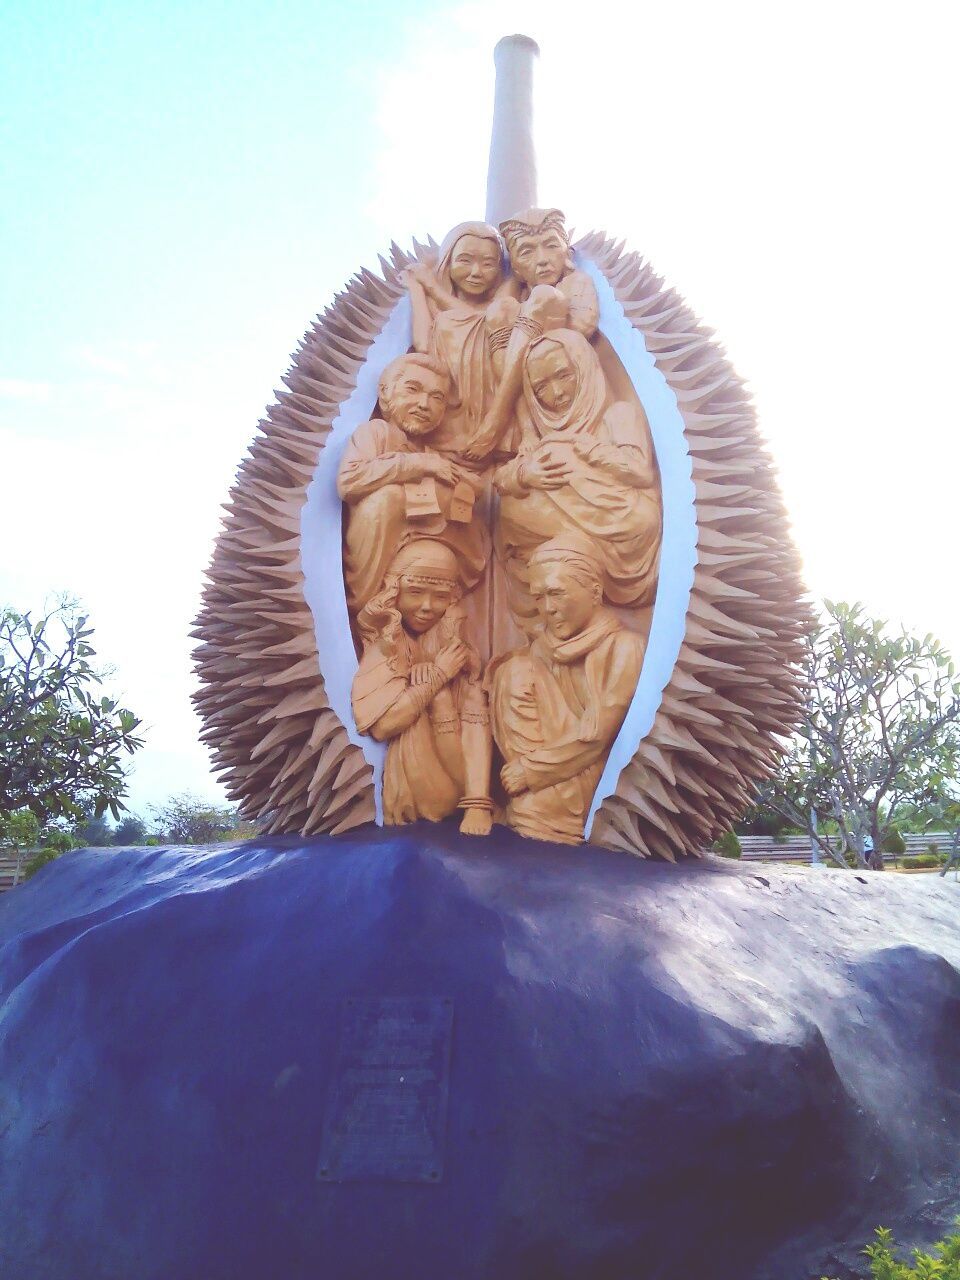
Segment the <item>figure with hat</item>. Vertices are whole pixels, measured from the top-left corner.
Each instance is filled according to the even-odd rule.
[[[488,673],[494,738],[505,760],[500,779],[509,798],[505,814],[509,825],[525,836],[564,843],[579,843],[583,839],[586,817],[608,753],[636,689],[644,654],[644,640],[626,627],[603,602],[604,559],[594,541],[573,531],[543,543],[530,557],[530,587],[540,615],[540,629],[528,646],[492,663]]]
[[[383,813],[387,824],[402,825],[422,818],[438,821],[462,809],[461,833],[487,836],[493,823],[489,788],[492,742],[479,654],[462,636],[465,614],[460,601],[462,587],[458,560],[450,547],[436,540],[420,539],[408,543],[390,560],[383,586],[361,609],[357,619],[363,650],[350,697],[358,730],[388,744],[383,775]]]
[[[518,428],[510,430],[520,395],[524,354],[532,341],[553,329],[568,328],[591,340],[599,322],[599,302],[593,280],[574,265],[563,213],[557,209],[527,209],[499,226],[508,250],[511,267],[519,287],[515,298],[504,298],[490,311],[491,347],[500,352],[497,394],[465,451],[469,458],[481,459],[498,447],[514,452]]]

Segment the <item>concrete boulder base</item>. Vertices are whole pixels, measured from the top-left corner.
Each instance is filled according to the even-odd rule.
[[[741,1280],[796,1280],[856,1274],[858,1252],[881,1221],[915,1244],[936,1239],[960,1206],[960,977],[959,888],[951,879],[701,862],[666,867],[597,848],[539,845],[498,829],[488,840],[462,838],[451,825],[420,825],[333,838],[265,840],[226,849],[81,850],[67,855],[0,902],[0,1274],[7,1280]],[[346,1001],[408,996],[452,1001],[447,1113],[437,1182],[317,1178]]]

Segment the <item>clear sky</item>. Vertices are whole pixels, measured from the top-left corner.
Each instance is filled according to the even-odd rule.
[[[190,626],[229,482],[304,329],[345,280],[388,246],[482,215],[496,39],[519,29],[542,46],[537,95],[541,202],[562,206],[576,229],[604,228],[643,252],[714,330],[753,391],[781,476],[812,593],[864,601],[873,612],[935,634],[960,653],[960,613],[955,532],[960,455],[956,385],[960,272],[956,179],[958,102],[954,5],[814,0],[802,6],[707,0],[642,5],[491,0],[481,3],[347,3],[0,0],[0,600],[24,609],[63,589],[81,597],[96,627],[99,653],[116,668],[111,684],[144,719],[147,743],[131,774],[131,807],[140,810],[183,788],[218,797],[191,708]]]

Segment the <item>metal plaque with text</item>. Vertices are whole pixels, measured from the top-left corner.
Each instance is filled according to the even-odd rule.
[[[452,999],[436,997],[349,998],[343,1003],[338,1056],[327,1104],[318,1172],[320,1181],[338,1182],[373,1179],[435,1183],[442,1178],[453,1008]]]

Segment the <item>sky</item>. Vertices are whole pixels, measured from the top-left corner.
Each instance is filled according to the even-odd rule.
[[[304,330],[352,274],[388,248],[482,215],[493,89],[492,45],[518,30],[539,40],[536,121],[541,203],[562,207],[575,230],[604,229],[639,250],[710,326],[752,391],[784,491],[812,595],[863,601],[872,614],[936,635],[960,654],[955,524],[960,456],[956,386],[960,268],[956,179],[958,103],[953,5],[812,0],[804,6],[689,0],[653,5],[486,0],[482,3],[348,3],[0,0],[0,603],[35,609],[59,591],[83,600],[114,690],[143,718],[146,744],[131,769],[129,806],[140,813],[180,790],[220,799],[193,713],[189,632],[232,476]]]

